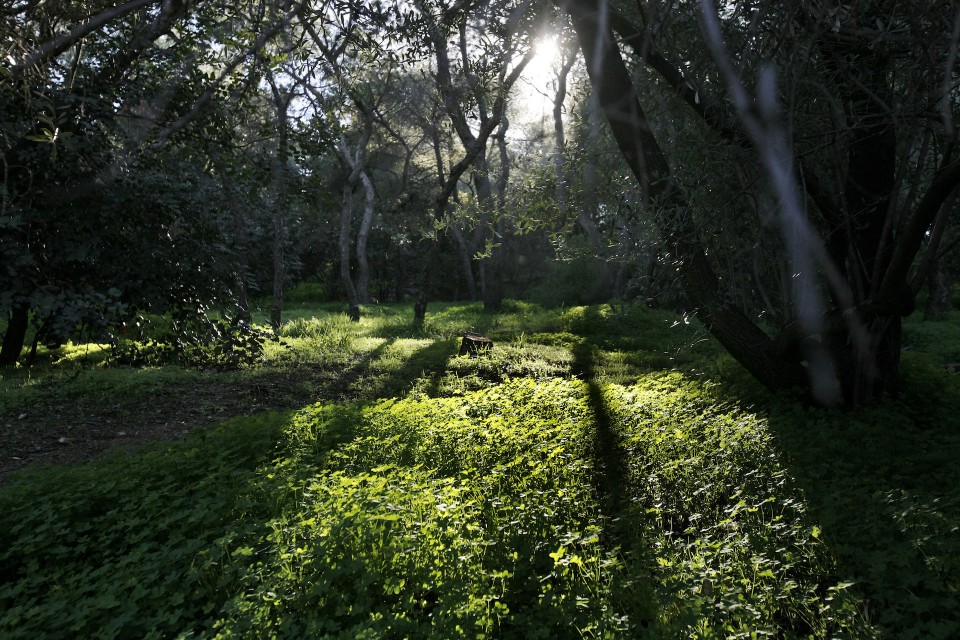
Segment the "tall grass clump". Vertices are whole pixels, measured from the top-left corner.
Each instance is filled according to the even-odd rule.
[[[288,321],[279,327],[277,334],[282,340],[282,344],[267,352],[268,357],[283,360],[291,357],[298,361],[308,360],[321,362],[348,361],[352,355],[352,348],[357,335],[357,325],[351,321],[346,314],[332,313],[317,317],[298,317]]]

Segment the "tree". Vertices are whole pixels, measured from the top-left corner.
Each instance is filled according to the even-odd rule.
[[[35,340],[57,327],[52,344],[84,326],[102,337],[104,328],[122,322],[135,308],[180,306],[202,312],[235,278],[221,278],[219,243],[205,232],[211,198],[206,188],[173,195],[170,181],[209,186],[209,176],[196,146],[169,143],[175,136],[217,129],[216,110],[205,109],[219,96],[249,92],[255,73],[243,77],[248,56],[289,23],[290,12],[258,24],[229,3],[211,0],[188,3],[132,0],[124,4],[56,2],[22,3],[3,14],[2,31],[8,55],[16,62],[0,76],[4,178],[1,236],[6,269],[0,277],[0,310],[10,317],[0,354],[0,364],[13,365],[20,356],[30,323],[36,325]],[[160,256],[169,248],[187,249],[179,231],[192,228],[208,242],[201,254],[172,259],[163,268],[141,256]],[[134,184],[145,189],[139,200],[128,200],[123,195]],[[156,250],[145,250],[142,244],[148,238],[156,239]],[[198,281],[181,269],[203,274]]]
[[[447,213],[447,204],[464,172],[472,167],[479,206],[490,214],[494,206],[487,156],[487,144],[494,131],[502,126],[509,91],[534,55],[530,46],[519,61],[513,64],[516,48],[523,32],[520,28],[522,21],[529,19],[529,3],[523,3],[512,9],[499,3],[493,3],[472,17],[467,5],[459,5],[449,8],[431,6],[422,0],[415,3],[420,13],[415,29],[423,33],[423,41],[435,60],[435,79],[446,113],[465,151],[464,157],[449,169],[436,200],[434,215],[437,227],[442,227]],[[479,45],[468,41],[468,24],[471,18],[479,19],[485,33],[500,40],[495,52],[483,63],[487,70],[484,84],[470,55],[471,46]],[[415,321],[423,322],[437,256],[439,242],[436,238],[431,244],[430,255],[414,311]],[[454,79],[448,47],[449,28],[456,26],[463,86]],[[495,266],[485,286],[485,306],[497,307],[502,297],[498,273]],[[469,114],[475,114],[480,123],[476,132],[471,126]],[[463,101],[469,95],[470,107]]]
[[[699,11],[661,10],[656,3],[638,3],[634,12],[598,0],[566,0],[556,3],[570,13],[592,83],[615,140],[659,226],[688,299],[702,323],[747,370],[773,390],[803,385],[820,404],[862,403],[897,390],[901,317],[911,312],[921,275],[912,269],[927,233],[960,181],[960,164],[954,155],[957,94],[952,63],[957,51],[957,15],[947,6],[911,9],[904,3],[878,1],[846,6],[829,2],[727,3],[720,18],[711,3],[702,2]],[[786,274],[800,273],[803,285],[792,290],[788,314],[771,335],[753,317],[758,310],[734,304],[729,279],[721,279],[697,222],[700,203],[689,200],[694,190],[682,182],[658,138],[658,128],[639,101],[646,91],[629,71],[622,50],[701,123],[697,135],[723,145],[739,158],[750,147],[757,150],[753,171],[775,185],[765,194],[787,235],[781,241],[791,251]],[[752,73],[761,74],[756,97],[746,93],[741,82]],[[763,241],[759,233],[746,242]],[[757,220],[765,210],[752,211]]]

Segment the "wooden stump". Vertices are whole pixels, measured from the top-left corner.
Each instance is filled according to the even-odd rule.
[[[472,356],[478,354],[482,351],[489,351],[493,346],[493,340],[488,337],[478,334],[468,332],[463,335],[458,355],[462,356],[468,354]]]

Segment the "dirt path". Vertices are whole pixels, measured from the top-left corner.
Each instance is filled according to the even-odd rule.
[[[78,406],[75,401],[55,399],[43,401],[33,406],[0,413],[0,484],[7,482],[13,473],[31,464],[66,464],[94,459],[107,451],[117,449],[134,450],[152,442],[179,438],[197,429],[210,427],[232,417],[250,415],[269,410],[291,410],[331,396],[338,386],[332,372],[298,370],[281,372],[238,382],[205,381],[191,384],[180,384],[164,389],[158,394],[133,402],[100,403],[94,409]]]

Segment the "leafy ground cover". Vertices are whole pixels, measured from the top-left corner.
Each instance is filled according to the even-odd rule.
[[[919,346],[907,355],[905,393],[872,409],[841,415],[803,409],[788,399],[766,397],[737,372],[696,325],[660,312],[604,306],[551,311],[518,302],[501,314],[483,314],[476,305],[446,305],[422,328],[410,324],[407,310],[389,305],[369,310],[358,327],[332,308],[295,313],[283,329],[284,343],[270,346],[265,364],[231,373],[110,369],[67,357],[38,374],[6,377],[1,418],[24,425],[52,406],[61,421],[95,413],[122,387],[112,414],[123,428],[144,421],[149,411],[170,415],[201,398],[210,411],[179,427],[180,439],[75,465],[38,467],[7,476],[0,495],[0,637],[291,637],[295,638],[608,637],[951,638],[960,635],[958,537],[960,526],[960,432],[953,414],[960,398],[958,375],[942,368],[944,354]],[[457,334],[472,327],[495,337],[495,350],[480,357],[457,357]],[[951,330],[917,323],[906,334],[943,336]]]

